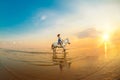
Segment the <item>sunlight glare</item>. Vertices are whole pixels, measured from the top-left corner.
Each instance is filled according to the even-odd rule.
[[[109,35],[107,33],[103,35],[103,39],[104,41],[108,41],[109,39]]]

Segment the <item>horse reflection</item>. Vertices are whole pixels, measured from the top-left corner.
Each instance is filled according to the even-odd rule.
[[[56,54],[53,53],[53,62],[57,63],[57,66],[58,64],[60,69],[62,72],[65,67],[69,69],[71,65],[71,60],[70,62],[69,58],[66,57],[66,53],[62,54],[61,53],[62,57],[60,57]]]

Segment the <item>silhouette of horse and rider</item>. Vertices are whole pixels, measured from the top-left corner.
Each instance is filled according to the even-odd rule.
[[[56,49],[59,48],[63,48],[63,52],[67,51],[66,50],[66,45],[69,44],[70,44],[69,39],[67,38],[64,40],[61,39],[60,34],[58,34],[57,37],[58,37],[58,41],[53,43],[51,46],[52,49],[54,53],[56,53]]]
[[[69,68],[70,68],[71,62],[68,61],[66,57],[66,52],[65,54],[66,50],[66,45],[69,44],[70,44],[69,39],[67,38],[63,40],[63,38],[62,40],[60,34],[58,34],[57,37],[58,37],[58,41],[53,43],[52,43],[51,47],[53,51],[53,59],[52,57],[54,63],[55,62],[60,63],[58,64],[61,71],[63,70],[63,66],[64,68],[65,66]],[[56,55],[56,49],[59,48],[63,48],[63,53],[64,51],[63,57],[61,59],[60,57]]]

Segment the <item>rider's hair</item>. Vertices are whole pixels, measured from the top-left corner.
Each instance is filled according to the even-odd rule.
[[[56,36],[59,37],[61,35],[59,34]]]

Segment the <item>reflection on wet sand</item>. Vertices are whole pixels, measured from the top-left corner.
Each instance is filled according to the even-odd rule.
[[[57,54],[53,53],[53,62],[59,63],[58,64],[61,71],[62,71],[64,67],[70,68],[72,62],[69,60],[70,59],[66,57],[66,51],[65,53],[61,53],[62,55],[62,57],[58,57]]]
[[[114,80],[119,80],[120,71],[120,67],[119,63],[120,61],[120,57],[119,55],[115,56],[111,59],[106,60],[105,56],[101,54],[95,53],[96,54],[90,53],[80,53],[79,50],[76,53],[77,50],[69,51],[69,53],[57,53],[55,54],[51,52],[29,52],[14,51],[2,50],[0,49],[0,71],[0,75],[4,75],[2,76],[0,76],[0,80],[107,80],[105,79]],[[116,53],[114,53],[109,53],[109,55],[112,55]]]

